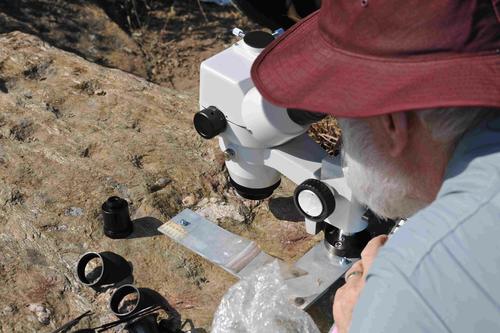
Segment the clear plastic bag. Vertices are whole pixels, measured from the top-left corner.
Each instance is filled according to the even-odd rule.
[[[280,265],[275,261],[258,269],[250,275],[242,279],[228,290],[222,300],[214,317],[211,333],[248,333],[252,332],[273,333],[319,333],[318,329],[310,316],[304,311],[293,305],[285,283],[280,271]]]

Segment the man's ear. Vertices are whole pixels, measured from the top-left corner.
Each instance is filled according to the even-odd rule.
[[[392,157],[396,157],[400,156],[408,144],[408,128],[409,130],[408,121],[408,116],[406,112],[397,112],[395,113],[386,114],[381,116],[382,128],[385,133],[387,139],[388,145],[389,153]]]

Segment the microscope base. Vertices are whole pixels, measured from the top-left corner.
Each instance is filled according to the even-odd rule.
[[[338,279],[343,278],[345,273],[357,259],[351,260],[331,255],[326,249],[324,243],[319,242],[294,264],[294,268],[306,271],[309,274],[299,277],[286,280],[286,283],[291,293],[294,297],[293,301],[299,308],[306,309],[311,305],[331,287]],[[301,305],[298,304],[303,301],[305,302]]]
[[[353,234],[345,234],[339,229],[329,224],[324,223],[325,245],[329,252],[334,255],[341,257],[354,258],[360,258],[362,251],[370,240],[372,236],[368,228]]]
[[[292,265],[288,264],[261,251],[256,243],[225,230],[201,216],[190,210],[186,209],[161,226],[158,230],[182,245],[236,276],[242,278],[251,274],[257,269],[273,261],[278,260],[284,280],[288,287],[291,295],[290,302],[300,308],[306,309],[322,295],[337,279],[341,278],[353,262],[344,258],[340,258],[329,253],[323,242],[318,243],[296,262]]]

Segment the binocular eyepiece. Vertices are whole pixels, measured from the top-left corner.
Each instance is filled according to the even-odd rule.
[[[287,108],[287,113],[291,120],[297,124],[303,126],[308,126],[320,121],[326,117],[326,114],[311,112],[299,109],[293,109],[289,108],[288,110]]]
[[[278,144],[290,140],[306,131],[310,125],[323,119],[326,115],[297,109],[278,110],[267,108],[265,103],[262,108],[257,107],[255,116],[261,120],[256,121],[253,116],[251,120],[247,119],[250,123],[244,128],[248,131],[239,136],[231,129],[224,113],[215,106],[210,106],[196,113],[193,120],[194,126],[199,135],[205,139],[210,139],[227,131],[226,136],[231,138],[227,140],[237,143],[238,147],[257,149],[261,148],[268,149],[267,144],[272,145],[264,139],[273,136],[273,130],[281,138]],[[232,168],[228,167],[230,175],[230,183],[238,195],[248,200],[262,200],[270,196],[280,184],[280,178],[278,174],[268,168],[264,167],[260,170],[248,166],[244,157],[231,162]],[[254,141],[245,146],[244,137],[249,135],[254,139],[262,140],[261,147],[252,147]],[[246,174],[241,177],[235,174],[235,168]],[[260,132],[252,131],[252,124]],[[255,106],[259,102],[249,103]],[[268,179],[262,182],[262,177]],[[234,178],[241,178],[242,182]],[[250,179],[255,178],[255,183]],[[236,150],[230,149],[231,153]],[[243,126],[238,126],[240,130]]]
[[[227,121],[224,113],[214,106],[210,106],[196,113],[193,120],[194,126],[199,135],[205,139],[211,139],[225,131],[227,126]],[[290,119],[296,124],[302,126],[308,126],[321,120],[327,116],[324,114],[297,109],[287,109],[286,111]]]

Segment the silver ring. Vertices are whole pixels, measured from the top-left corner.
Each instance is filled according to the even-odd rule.
[[[347,282],[349,278],[351,278],[353,276],[357,275],[361,275],[364,273],[361,271],[354,271],[350,273],[345,277],[345,281]]]

